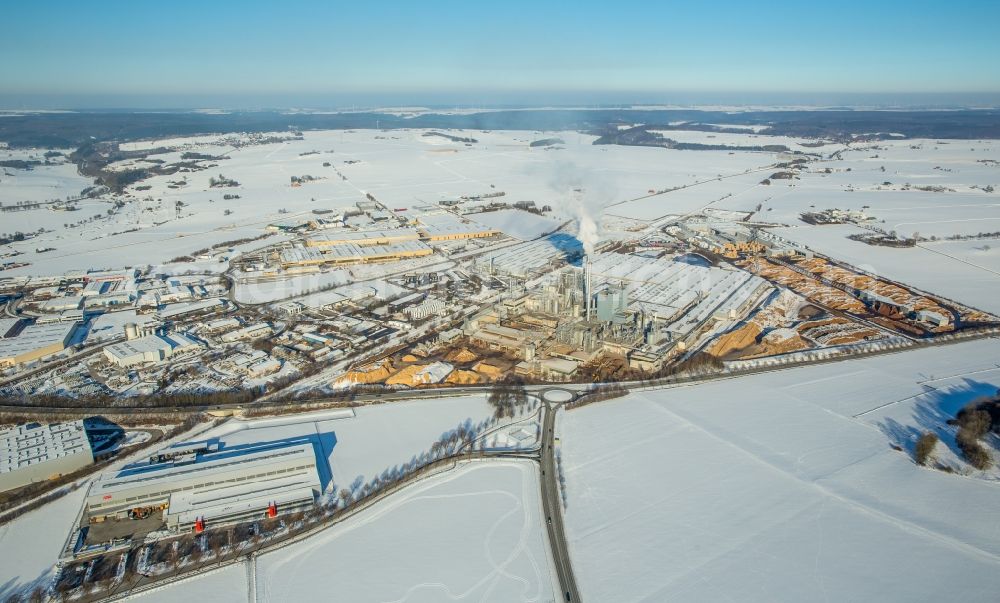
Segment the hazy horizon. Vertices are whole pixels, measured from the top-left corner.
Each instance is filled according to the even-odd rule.
[[[701,107],[794,108],[903,109],[1000,109],[1000,93],[898,93],[698,92],[694,91],[613,93],[594,91],[542,91],[522,92],[496,91],[473,94],[457,91],[453,94],[441,93],[398,93],[388,94],[358,92],[349,94],[216,95],[44,95],[36,94],[24,95],[0,94],[0,111],[187,111],[211,109],[237,111],[335,111],[387,109],[412,107],[436,110],[486,110],[540,108],[561,108],[590,109],[636,107],[663,107],[694,108]]]

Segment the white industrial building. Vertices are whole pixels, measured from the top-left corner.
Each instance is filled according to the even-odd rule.
[[[405,313],[410,320],[422,320],[431,316],[439,315],[443,314],[446,308],[446,303],[439,299],[428,299],[418,304],[406,309]]]
[[[150,335],[111,345],[104,349],[104,354],[109,361],[121,367],[129,367],[146,363],[154,363],[162,361],[175,355],[200,349],[199,343],[181,334],[174,333],[166,335]]]
[[[42,301],[37,304],[38,308],[43,312],[50,313],[68,310],[77,310],[81,308],[84,300],[84,296],[66,296]]]
[[[271,335],[273,331],[272,327],[266,323],[255,323],[234,331],[227,332],[221,336],[221,341],[225,343],[230,343],[245,340],[257,339]]]
[[[156,312],[156,317],[160,320],[176,319],[182,316],[199,312],[204,312],[222,310],[226,308],[227,304],[225,300],[218,298],[209,298],[202,300],[169,304],[163,307]]]
[[[10,490],[35,482],[43,481],[76,471],[93,463],[94,459],[91,445],[82,420],[44,425],[34,423],[21,425],[0,433],[0,491]]]
[[[231,317],[227,317],[209,321],[203,324],[202,329],[203,332],[211,334],[219,333],[239,328],[241,324],[238,319]]]
[[[11,327],[5,335],[11,333],[16,335],[0,339],[0,368],[12,366],[31,362],[62,351],[71,340],[77,326],[75,322],[59,322],[51,324],[34,324],[21,327],[17,325]]]
[[[576,238],[563,234],[555,234],[533,241],[513,246],[491,253],[478,256],[473,263],[474,270],[481,274],[493,276],[512,276],[520,278],[528,278],[539,275],[555,264],[566,262],[582,253],[582,246]]]
[[[273,443],[228,447],[216,440],[175,444],[156,453],[146,462],[131,464],[118,471],[103,475],[91,485],[87,500],[87,518],[92,523],[115,519],[128,519],[130,510],[163,511],[163,520],[169,529],[176,530],[193,526],[198,519],[209,525],[263,517],[272,504],[282,512],[311,506],[321,491],[313,443],[307,438],[279,445]]]
[[[281,370],[282,366],[281,362],[276,359],[266,359],[257,362],[247,367],[246,372],[247,376],[251,378],[258,378],[275,373]]]

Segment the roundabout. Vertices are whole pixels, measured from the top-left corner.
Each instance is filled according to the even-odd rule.
[[[541,398],[548,403],[559,404],[569,402],[576,398],[576,393],[570,390],[561,388],[549,388],[540,392]]]

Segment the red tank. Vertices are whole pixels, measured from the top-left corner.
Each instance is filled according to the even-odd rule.
[[[268,506],[267,511],[267,517],[272,518],[274,518],[277,514],[277,510],[276,503],[273,502]]]
[[[204,521],[203,517],[198,517],[195,522],[194,527],[194,531],[196,534],[200,534],[204,531],[205,527]]]

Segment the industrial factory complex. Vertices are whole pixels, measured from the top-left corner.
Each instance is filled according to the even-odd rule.
[[[832,347],[935,336],[994,320],[990,315],[861,272],[778,235],[739,212],[707,212],[644,225],[628,222],[585,244],[572,220],[560,222],[532,202],[505,203],[502,190],[480,196],[393,208],[369,194],[352,207],[312,212],[315,217],[268,225],[247,252],[222,244],[188,258],[191,264],[71,272],[56,276],[0,279],[0,288],[21,317],[0,320],[0,368],[9,378],[4,391],[19,395],[42,387],[96,395],[199,394],[247,389],[264,391],[308,373],[321,372],[320,386],[334,388],[378,385],[391,389],[480,384],[516,377],[528,381],[567,382],[646,378],[699,355],[725,362]],[[41,370],[60,361],[64,371]]]
[[[573,376],[577,367],[607,353],[624,358],[633,369],[652,370],[660,368],[665,360],[689,348],[706,330],[741,316],[773,290],[764,280],[747,273],[662,260],[609,254],[599,254],[584,261],[583,268],[566,267],[555,273],[540,286],[475,315],[466,324],[465,333],[473,344],[509,353],[520,359],[515,371],[523,376],[566,381]]]
[[[78,550],[88,543],[101,543],[119,522],[146,521],[146,529],[153,532],[159,524],[171,531],[186,530],[264,517],[280,508],[282,512],[310,507],[321,491],[314,443],[305,437],[295,441],[227,446],[219,439],[179,443],[160,450],[146,460],[103,475],[92,483],[88,493]]]

